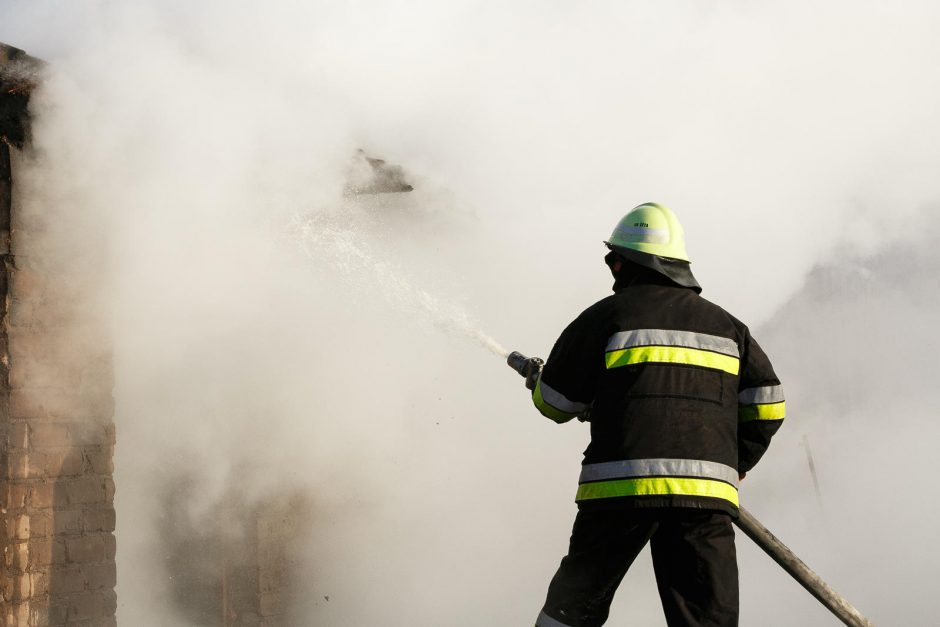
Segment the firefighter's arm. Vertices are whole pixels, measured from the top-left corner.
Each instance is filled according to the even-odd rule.
[[[746,473],[755,466],[767,449],[772,437],[780,427],[785,416],[785,401],[782,387],[767,356],[745,328],[745,338],[738,399],[738,469],[740,473]]]
[[[590,308],[567,327],[556,342],[538,378],[532,396],[536,408],[545,416],[558,423],[563,423],[575,418],[586,420],[593,401],[596,383],[599,375],[598,368],[603,365],[603,344],[598,347],[597,328]]]

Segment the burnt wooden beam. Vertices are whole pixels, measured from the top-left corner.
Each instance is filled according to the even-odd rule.
[[[354,157],[348,176],[344,192],[348,196],[355,196],[411,192],[415,188],[407,182],[405,173],[401,166],[389,164],[385,160],[370,156],[360,149]]]
[[[12,203],[12,168],[10,148],[5,142],[0,141],[0,259],[11,253],[11,225]],[[6,294],[5,285],[5,275],[0,280],[0,299]],[[4,274],[0,268],[0,275]]]
[[[28,142],[30,134],[29,113],[29,98],[32,91],[37,86],[44,63],[15,47],[0,43],[0,140],[8,144],[19,147]]]

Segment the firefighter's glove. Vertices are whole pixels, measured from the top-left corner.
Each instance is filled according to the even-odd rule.
[[[526,361],[524,375],[526,388],[530,390],[534,390],[545,362],[540,358],[536,357],[532,357]]]

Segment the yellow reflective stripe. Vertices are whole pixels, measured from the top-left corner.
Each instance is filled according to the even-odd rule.
[[[691,365],[721,370],[737,376],[739,370],[739,362],[738,358],[703,350],[682,347],[660,346],[643,346],[628,349],[611,351],[605,354],[605,362],[608,369],[646,362],[671,363]]]
[[[541,380],[539,380],[532,395],[533,401],[540,413],[558,423],[563,423],[568,421],[577,416],[577,414],[564,412],[554,407],[545,401],[542,394],[542,389]]]
[[[738,506],[738,490],[733,486],[721,481],[705,479],[660,477],[656,478],[634,478],[581,484],[578,489],[576,501],[629,496],[666,495],[698,496],[724,499]]]
[[[739,405],[738,416],[739,422],[746,422],[756,420],[780,420],[785,418],[785,402],[778,402],[780,403],[766,404]]]

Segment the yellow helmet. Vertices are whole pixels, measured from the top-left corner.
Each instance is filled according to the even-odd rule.
[[[606,244],[612,248],[623,248],[658,256],[690,262],[685,246],[684,231],[677,217],[668,207],[654,203],[645,203],[633,209],[620,220]]]

